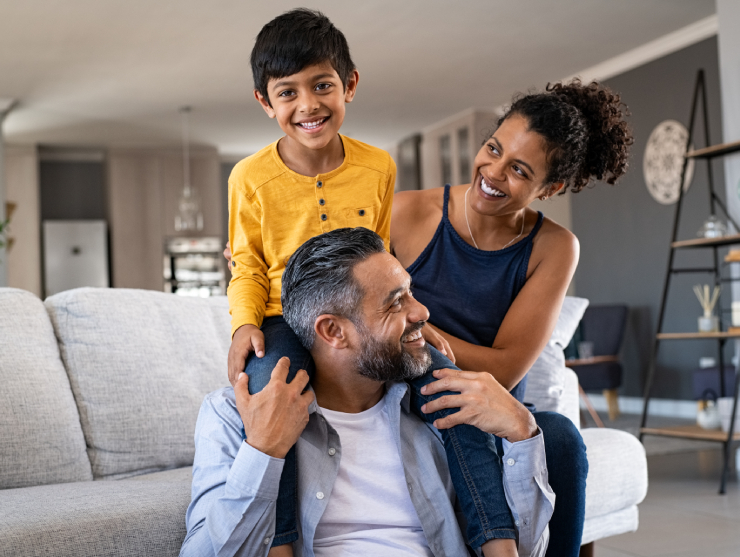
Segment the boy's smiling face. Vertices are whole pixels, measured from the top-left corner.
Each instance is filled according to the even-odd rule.
[[[270,118],[275,118],[283,131],[291,148],[302,148],[319,151],[330,145],[331,141],[338,139],[338,132],[343,122],[345,113],[345,103],[351,102],[354,96],[359,78],[357,70],[353,70],[346,88],[336,71],[329,62],[308,66],[298,73],[276,79],[270,79],[267,86],[269,101],[255,89],[254,95]]]

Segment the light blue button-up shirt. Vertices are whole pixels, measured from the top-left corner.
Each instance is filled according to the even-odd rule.
[[[186,516],[187,534],[180,553],[182,557],[233,556],[266,556],[270,548],[275,526],[275,505],[284,461],[261,453],[243,441],[241,432],[243,425],[236,407],[233,389],[229,387],[210,393],[203,402],[196,426],[195,439],[196,448],[193,472],[192,497]],[[429,546],[435,557],[467,555],[460,522],[465,518],[456,514],[455,498],[444,449],[437,432],[410,412],[408,386],[404,383],[388,384],[386,404],[410,495]],[[553,510],[555,497],[549,486],[542,432],[530,439],[506,445],[503,460],[504,485],[508,503],[519,530],[519,555],[544,555],[549,537],[548,523]],[[342,449],[338,434],[324,418],[314,400],[309,410],[309,423],[297,442],[299,509],[298,539],[293,545],[295,557],[313,556],[313,541],[317,525],[327,505],[340,465]]]

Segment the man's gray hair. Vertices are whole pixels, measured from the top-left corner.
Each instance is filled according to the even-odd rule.
[[[309,350],[313,347],[315,336],[314,325],[317,318],[324,313],[348,318],[357,324],[357,311],[365,293],[353,275],[354,267],[374,254],[386,252],[383,241],[379,235],[363,227],[338,229],[312,238],[306,242],[290,257],[282,277],[282,295],[283,317],[296,334],[305,348]]]

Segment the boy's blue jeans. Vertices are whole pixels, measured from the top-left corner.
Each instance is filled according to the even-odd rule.
[[[451,476],[456,492],[467,521],[467,540],[474,549],[493,538],[516,538],[516,530],[505,498],[500,460],[495,450],[492,436],[469,425],[461,425],[441,431]],[[560,504],[559,491],[571,491],[569,495],[580,511],[574,508],[564,509],[566,515],[557,538],[567,537],[569,541],[560,547],[568,552],[547,554],[558,555],[578,555],[585,511],[585,450],[578,431],[568,419],[553,413],[536,413],[535,417],[543,432],[552,429],[553,434],[545,433],[547,460],[553,486],[551,454],[560,455],[553,464],[562,474],[564,480],[559,490],[553,488]],[[264,319],[262,330],[265,337],[265,354],[264,358],[249,357],[245,370],[249,377],[249,390],[253,394],[262,390],[270,380],[272,371],[280,358],[286,356],[290,358],[289,383],[299,369],[305,369],[311,377],[315,367],[310,356],[281,316]],[[286,455],[276,507],[276,528],[272,546],[290,543],[297,539],[297,471],[294,447]],[[427,423],[458,411],[450,408],[427,416],[420,409],[422,405],[447,393],[425,396],[420,393],[421,387],[435,380],[431,372],[436,369],[447,368],[459,369],[431,346],[432,364],[425,375],[409,383],[411,390],[411,405],[414,412]],[[576,456],[558,448],[561,444],[566,449],[577,447]],[[555,536],[551,527],[551,547]],[[548,443],[549,436],[556,443]]]

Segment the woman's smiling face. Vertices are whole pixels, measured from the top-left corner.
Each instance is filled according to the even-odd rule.
[[[471,207],[479,213],[486,215],[501,215],[517,211],[527,206],[537,198],[547,192],[544,182],[548,172],[546,146],[543,136],[529,130],[527,120],[523,117],[515,114],[506,119],[481,148],[475,158],[472,184],[475,195],[471,195]]]

